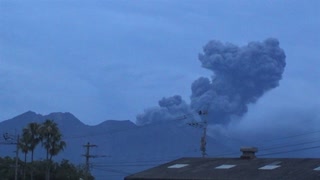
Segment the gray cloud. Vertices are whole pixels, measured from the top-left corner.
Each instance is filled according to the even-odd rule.
[[[229,43],[224,44],[218,41],[210,41],[203,49],[204,53],[199,55],[199,59],[201,62],[203,67],[212,71],[214,74],[211,81],[209,79],[201,78],[196,81],[192,84],[191,107],[196,110],[207,109],[209,112],[210,119],[216,123],[228,123],[232,116],[241,116],[248,111],[247,105],[251,103],[255,103],[265,92],[278,86],[283,74],[286,63],[284,51],[279,46],[278,40],[269,38],[263,42],[250,42],[247,46],[239,47]]]
[[[203,110],[208,110],[209,122],[217,124],[227,124],[233,116],[240,117],[246,113],[248,109],[248,104],[256,102],[265,92],[278,86],[286,65],[284,51],[279,47],[279,43],[277,39],[269,38],[262,42],[252,42],[245,46],[241,47],[228,43],[224,44],[218,41],[210,41],[203,49],[204,53],[199,55],[199,59],[203,67],[210,70],[214,73],[211,80],[205,77],[201,77],[193,83],[191,87],[192,91],[190,108],[183,102],[180,96],[160,99],[158,108],[146,110],[145,113],[137,116],[137,124],[146,124],[154,122],[170,120],[176,118],[183,113],[191,113],[186,110],[192,109],[194,113]]]
[[[179,95],[177,95],[170,97],[166,98],[162,98],[159,102],[159,107],[157,107],[146,109],[144,113],[137,115],[137,119],[136,122],[138,125],[142,125],[161,122],[169,120],[174,120],[178,118],[178,116],[182,116],[190,113],[190,110],[189,105],[186,104]]]
[[[210,85],[212,72],[200,67],[196,59],[203,43],[212,38],[244,45],[249,40],[258,40],[265,37],[278,37],[290,61],[285,72],[284,81],[289,78],[293,81],[317,81],[320,73],[318,60],[319,54],[319,13],[317,9],[320,1],[296,2],[282,1],[277,3],[244,1],[238,2],[204,0],[199,3],[195,0],[177,1],[167,1],[159,0],[135,2],[91,0],[39,1],[2,0],[0,8],[0,70],[5,73],[1,80],[1,106],[0,120],[8,119],[27,110],[31,110],[44,114],[54,111],[70,111],[86,123],[95,124],[107,119],[135,119],[137,113],[146,107],[150,107],[164,96],[168,97],[174,94],[178,94],[185,99],[186,103],[191,103],[187,98],[191,93],[190,84],[198,77],[207,77]],[[320,85],[313,83],[317,90]],[[287,88],[287,92],[291,94],[291,88]],[[301,96],[297,94],[292,100]],[[317,101],[314,97],[309,101]]]

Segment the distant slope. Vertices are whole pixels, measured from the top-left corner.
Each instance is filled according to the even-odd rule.
[[[78,119],[70,113],[52,113],[48,115],[41,115],[30,111],[0,123],[0,133],[8,132],[13,133],[15,132],[20,133],[21,129],[26,126],[29,122],[42,122],[46,119],[53,119],[59,126],[63,134],[63,138],[67,143],[67,148],[59,156],[54,158],[55,160],[68,159],[77,164],[84,163],[85,159],[82,155],[85,153],[84,145],[89,142],[98,146],[90,149],[90,154],[97,155],[96,158],[90,158],[92,170],[97,179],[106,179],[103,177],[108,177],[108,179],[121,179],[128,174],[148,168],[177,158],[191,156],[200,156],[200,138],[202,134],[201,129],[194,128],[187,125],[184,122],[176,121],[165,123],[153,124],[145,126],[137,126],[130,121],[118,121],[110,120],[94,126],[89,126],[84,124]],[[208,137],[208,154],[212,155],[230,151],[230,147],[225,146],[223,141],[219,141]],[[14,146],[7,146],[1,149],[0,156],[6,155],[13,156]],[[35,154],[36,159],[44,158],[45,153],[39,146]]]
[[[86,125],[70,113],[64,113],[58,112],[47,115],[42,115],[29,111],[11,119],[0,122],[0,142],[4,141],[2,134],[6,132],[10,134],[17,134],[21,133],[22,128],[31,122],[42,122],[46,119],[53,119],[59,126],[63,134],[63,138],[67,143],[67,148],[58,156],[53,158],[56,162],[64,158],[70,160],[74,163],[83,165],[85,161],[84,157],[85,151],[84,145],[88,142],[98,146],[90,149],[90,153],[94,158],[90,158],[90,167],[97,180],[111,179],[112,180],[118,180],[129,174],[139,171],[179,158],[184,157],[201,156],[200,148],[200,138],[202,135],[202,129],[192,127],[188,125],[183,121],[170,121],[159,123],[155,123],[143,126],[138,126],[129,120],[121,121],[109,120],[94,126]],[[229,137],[227,134],[219,133],[219,130],[211,129],[210,132],[211,136],[207,136],[207,153],[209,157],[222,157],[231,156],[236,157],[240,156],[239,146],[250,146],[259,145],[258,157],[266,157],[262,155],[271,152],[271,156],[284,157],[318,157],[318,148],[309,148],[312,150],[294,152],[290,154],[277,154],[278,151],[283,152],[290,151],[295,148],[302,148],[295,145],[302,144],[304,148],[315,146],[314,144],[306,144],[305,142],[315,141],[313,138],[305,140],[305,136],[298,137],[292,135],[290,139],[283,138],[275,142],[263,140],[270,139],[269,134],[274,132],[264,133],[267,137],[257,133],[256,131],[245,131],[237,136]],[[14,156],[15,145],[0,144],[0,156]],[[36,159],[45,159],[45,152],[40,146],[36,149],[35,156]],[[262,148],[280,146],[281,149],[277,148],[270,151],[263,150]]]

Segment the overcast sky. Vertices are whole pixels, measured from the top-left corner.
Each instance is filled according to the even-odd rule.
[[[319,118],[320,102],[319,90],[320,66],[320,19],[320,1],[316,0],[303,1],[299,0],[270,0],[266,1],[254,0],[144,0],[113,0],[38,0],[0,0],[0,121],[9,119],[26,111],[31,110],[41,114],[47,114],[51,112],[70,112],[87,124],[97,124],[108,119],[135,121],[135,117],[147,108],[155,106],[161,98],[178,94],[190,103],[191,83],[199,77],[213,75],[201,66],[197,55],[202,52],[202,47],[210,40],[218,40],[242,46],[251,41],[262,41],[269,37],[277,38],[286,54],[287,66],[279,87],[270,91],[254,105],[250,106],[248,115],[244,117],[243,124],[259,117],[282,119],[291,117],[282,114],[290,114],[294,117],[309,115]]]

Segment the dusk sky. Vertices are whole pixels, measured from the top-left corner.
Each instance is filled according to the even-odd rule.
[[[320,119],[320,58],[320,1],[316,0],[301,1],[295,0],[271,0],[265,1],[251,0],[132,0],[23,0],[0,0],[0,121],[11,118],[29,110],[42,114],[54,112],[70,112],[86,124],[95,125],[107,119],[136,121],[136,115],[151,107],[156,106],[161,98],[180,94],[186,102],[190,104],[191,86],[192,82],[201,76],[209,77],[213,75],[209,70],[202,68],[198,56],[205,44],[211,40],[217,40],[242,46],[251,41],[262,41],[270,37],[279,39],[280,47],[285,51],[287,64],[279,87],[273,89],[260,98],[257,103],[249,106],[249,111],[243,118],[242,122],[244,126],[256,125],[267,119],[276,119],[267,124],[295,123],[302,124]]]

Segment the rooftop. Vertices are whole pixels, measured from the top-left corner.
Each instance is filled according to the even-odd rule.
[[[148,170],[131,175],[125,178],[125,180],[135,180],[139,179],[150,180],[174,180],[178,179],[191,180],[217,180],[215,179],[226,180],[244,179],[248,180],[255,179],[263,180],[280,179],[284,179],[297,180],[306,179],[310,180],[315,179],[320,179],[320,159],[316,159],[306,158],[302,159],[294,158],[296,159],[284,158],[256,158],[252,159],[234,158],[181,158],[165,164],[152,168]]]

